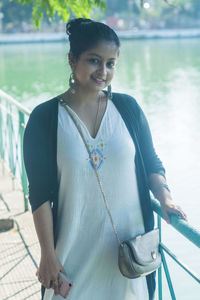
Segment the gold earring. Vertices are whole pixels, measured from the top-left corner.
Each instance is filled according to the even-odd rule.
[[[72,94],[75,94],[77,86],[76,80],[73,72],[72,72],[69,79],[69,84],[70,90]]]

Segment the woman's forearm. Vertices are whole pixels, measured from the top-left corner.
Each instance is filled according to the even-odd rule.
[[[166,185],[166,181],[164,177],[163,176],[159,174],[154,173],[149,176],[149,186],[155,198],[159,200],[162,203],[166,201],[167,200],[172,199],[170,192],[164,185]]]
[[[37,234],[41,249],[41,253],[46,255],[50,254],[54,254],[54,247],[53,226],[53,220],[52,213],[49,200],[47,201],[36,210],[33,213],[33,218]]]

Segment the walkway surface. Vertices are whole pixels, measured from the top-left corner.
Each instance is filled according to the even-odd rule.
[[[25,299],[40,300],[40,285],[35,274],[38,266],[40,250],[33,224],[32,215],[30,211],[24,213],[23,196],[22,192],[17,183],[12,181],[10,174],[4,169],[0,160],[0,220],[10,218],[14,220],[14,227],[8,231],[4,232],[0,232],[0,300],[23,300]]]

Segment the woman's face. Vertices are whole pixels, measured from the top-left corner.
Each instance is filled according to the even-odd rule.
[[[119,49],[114,42],[102,41],[95,46],[86,51],[81,54],[78,60],[74,60],[69,54],[69,59],[72,70],[78,82],[78,86],[88,92],[97,92],[109,85],[113,77],[115,70],[117,60],[119,53]]]

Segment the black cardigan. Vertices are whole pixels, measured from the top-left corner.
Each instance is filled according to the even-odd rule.
[[[25,130],[24,139],[24,158],[25,166],[29,182],[29,199],[33,212],[46,201],[50,201],[52,207],[54,231],[54,241],[56,245],[56,238],[55,234],[58,200],[58,195],[59,183],[57,179],[57,136],[58,114],[58,96],[37,106],[31,114]],[[154,149],[151,135],[148,123],[142,110],[133,97],[123,94],[113,93],[112,101],[118,110],[122,117],[133,140],[136,150],[135,160],[136,168],[136,172],[139,194],[144,222],[145,232],[152,230],[154,226],[154,218],[150,199],[148,179],[150,174],[154,173],[158,173],[165,176],[165,170],[160,160],[156,154]],[[146,277],[149,293],[149,300],[153,299],[155,291],[155,272]]]

